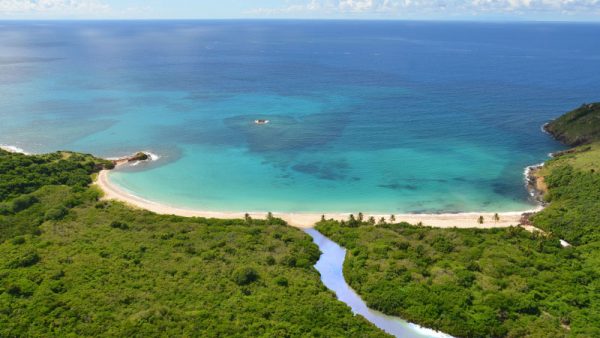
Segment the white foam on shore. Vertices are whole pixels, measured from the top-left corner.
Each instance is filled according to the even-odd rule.
[[[527,166],[524,170],[524,181],[527,189],[531,197],[534,197],[535,193],[530,187],[531,180],[530,177],[532,171],[539,168],[543,167],[545,164],[544,162],[541,163],[529,166]]]
[[[149,157],[151,161],[156,161],[160,159],[162,157],[159,155],[148,151],[144,151],[145,154]]]
[[[13,153],[19,153],[27,155],[29,155],[30,154],[23,149],[19,147],[12,145],[8,145],[0,144],[0,149]]]
[[[540,163],[528,166],[524,169],[524,173],[526,180],[527,181],[532,170],[544,167],[545,163],[546,162],[541,162],[543,163]]]
[[[546,126],[551,122],[547,122],[545,123],[540,127],[542,132],[546,134],[551,135],[546,129]]]

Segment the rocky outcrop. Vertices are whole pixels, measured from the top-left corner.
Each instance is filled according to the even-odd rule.
[[[554,120],[544,125],[543,129],[558,140],[570,146],[579,146],[600,140],[600,103],[593,103],[589,104],[584,104],[578,108],[565,114]]]

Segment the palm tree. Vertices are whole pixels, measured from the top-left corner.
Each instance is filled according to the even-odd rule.
[[[323,215],[325,214],[321,215],[321,222],[324,222],[325,220],[325,215]]]
[[[245,214],[244,218],[247,223],[249,223],[253,220],[252,219],[248,213],[245,213]]]
[[[396,220],[395,215],[392,214],[389,219],[390,219],[391,224],[392,223],[395,223]]]
[[[364,218],[364,216],[362,212],[359,212],[358,215],[358,222],[361,223],[363,222]]]
[[[271,222],[273,219],[274,218],[272,212],[268,212],[267,215],[267,221]]]
[[[478,220],[476,221],[480,224],[483,224],[484,222],[484,218],[483,216],[479,216]]]
[[[351,227],[353,227],[357,225],[357,222],[355,216],[352,214],[350,214],[348,224]]]
[[[495,213],[493,217],[493,220],[496,222],[500,221],[500,217],[498,213]]]
[[[381,217],[378,223],[378,225],[385,225],[386,223],[386,221],[384,217]]]
[[[374,217],[372,216],[370,216],[368,220],[368,222],[369,224],[374,225],[376,222]]]

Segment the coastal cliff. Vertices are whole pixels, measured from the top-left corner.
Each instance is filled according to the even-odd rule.
[[[578,108],[569,112],[550,122],[544,126],[544,130],[553,136],[558,140],[570,146],[574,147],[591,143],[596,141],[600,141],[600,103],[591,103],[589,104],[584,104]]]
[[[545,124],[542,128],[557,140],[573,148],[562,151],[555,152],[550,155],[554,158],[558,158],[562,156],[569,155],[573,156],[590,151],[594,148],[592,144],[596,142],[600,142],[600,103],[582,104],[580,107],[569,112]],[[540,164],[529,166],[526,170],[526,185],[532,199],[543,205],[548,204],[544,197],[548,192],[548,186],[545,180],[545,175],[549,174],[549,170],[544,170],[544,164]]]

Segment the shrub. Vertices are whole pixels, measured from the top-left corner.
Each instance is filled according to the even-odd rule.
[[[235,270],[235,271],[233,275],[233,279],[236,284],[241,285],[247,285],[257,280],[258,280],[259,276],[256,270],[250,267],[245,267]]]
[[[296,257],[289,255],[287,256],[286,256],[281,260],[281,264],[291,267],[296,267],[296,263],[297,263]]]
[[[0,203],[0,215],[8,215],[12,213],[13,207],[6,203]]]
[[[275,278],[275,282],[277,285],[287,287],[288,285],[288,280],[284,277],[280,276]]]
[[[37,252],[32,251],[28,251],[21,256],[9,263],[9,267],[12,268],[28,267],[34,265],[39,262],[40,258],[40,257],[37,253]]]
[[[468,270],[461,270],[456,273],[458,285],[462,287],[467,288],[471,287],[473,283],[476,279],[476,277],[474,273]]]
[[[25,243],[25,238],[20,236],[19,237],[15,237],[11,242],[12,242],[12,244],[16,245],[20,245]]]
[[[55,208],[50,209],[45,213],[44,218],[46,220],[59,220],[63,218],[68,214],[68,210],[66,208],[62,207],[57,207]]]
[[[27,279],[20,279],[16,281],[9,284],[7,288],[7,293],[13,296],[18,297],[27,297],[31,296],[36,291],[37,285],[31,281]]]
[[[15,213],[19,212],[28,208],[34,204],[38,202],[38,200],[36,197],[29,195],[25,195],[15,198],[12,202],[12,211]]]
[[[123,230],[129,229],[129,225],[123,222],[118,221],[114,221],[110,223],[110,227]]]

